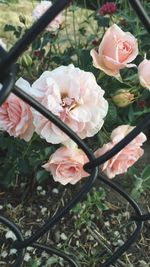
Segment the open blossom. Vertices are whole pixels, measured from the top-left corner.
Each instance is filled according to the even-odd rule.
[[[99,13],[103,16],[107,15],[111,15],[116,12],[117,8],[116,3],[112,2],[106,2],[104,5],[103,4],[99,10]]]
[[[55,151],[51,156],[48,162],[41,167],[45,168],[48,171],[52,173],[54,180],[59,182],[64,185],[69,184],[67,183],[74,184],[76,183],[84,177],[89,176],[89,174],[84,171],[83,166],[84,164],[88,162],[88,159],[84,152],[80,149],[76,148],[74,148],[61,147]]]
[[[16,96],[12,94],[10,94],[10,95],[0,107],[0,130],[8,132],[10,136],[19,137],[17,138],[23,139],[26,141],[30,140],[33,134],[34,130],[32,112],[31,114],[30,106],[24,102],[19,98]]]
[[[136,138],[132,140],[129,144],[118,153],[110,159],[100,166],[101,170],[110,178],[114,178],[117,175],[121,174],[126,173],[129,167],[130,167],[143,155],[144,151],[141,147],[146,140],[146,137],[144,133],[140,133]],[[111,149],[120,141],[134,128],[133,126],[125,125],[121,125],[112,131],[111,138],[111,142],[108,143],[103,145],[103,147],[99,149],[95,152],[95,156],[97,157],[101,156]]]
[[[150,60],[145,59],[139,64],[138,69],[138,74],[140,82],[141,85],[145,88],[149,90],[150,90]]]
[[[84,138],[94,136],[101,128],[104,122],[104,117],[106,116],[108,109],[108,105],[107,101],[103,98],[104,92],[96,82],[94,75],[92,73],[86,72],[74,67],[72,64],[68,66],[63,66],[59,67],[52,71],[46,71],[41,75],[39,79],[34,82],[31,89],[27,81],[26,81],[21,78],[17,81],[17,85],[21,87],[23,90],[27,91],[45,107],[58,117],[76,133],[83,139]],[[55,144],[68,142],[69,137],[65,134],[52,123],[36,111],[34,111],[34,120],[35,130],[42,138],[46,139],[47,142]]]
[[[116,76],[116,77],[120,75],[119,71],[124,68],[127,67],[129,68],[135,66],[134,64],[127,64],[134,60],[138,54],[138,46],[136,38],[130,33],[128,32],[124,32],[115,24],[114,24],[109,28],[108,28],[99,46],[98,51],[94,49],[91,50],[91,55],[93,59],[93,66],[103,71],[107,74],[111,76]]]
[[[33,20],[35,21],[39,19],[48,9],[49,8],[52,6],[52,2],[50,1],[40,1],[42,2],[38,4],[33,11],[32,16],[33,16]],[[59,28],[63,21],[63,18],[61,14],[60,14],[58,15],[57,15],[51,23],[47,26],[47,30],[52,31],[59,29]]]

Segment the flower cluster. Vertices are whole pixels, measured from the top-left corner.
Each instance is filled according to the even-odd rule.
[[[103,5],[102,6],[99,10],[100,15],[105,16],[106,15],[110,15],[114,14],[117,10],[117,8],[116,3],[112,2],[107,2]]]
[[[72,65],[58,67],[51,71],[47,70],[42,73],[40,77],[31,84],[23,78],[19,78],[16,85],[33,97],[41,104],[55,115],[69,127],[82,139],[93,137],[101,130],[108,112],[108,102],[105,96],[105,91],[101,88],[92,72],[87,72],[71,64]],[[11,136],[29,141],[35,132],[49,144],[60,145],[50,157],[48,161],[41,166],[46,170],[51,173],[55,181],[57,181],[65,185],[69,183],[74,184],[89,175],[83,169],[84,164],[88,162],[88,158],[84,153],[69,137],[50,121],[16,96],[11,94],[2,105],[0,108],[0,131],[6,131]],[[138,46],[137,39],[129,32],[124,32],[115,23],[107,29],[100,44],[98,50],[94,48],[91,52],[94,67],[102,71],[109,76],[120,78],[120,71],[125,68],[137,67],[131,62],[138,56]],[[113,178],[117,175],[127,172],[128,168],[134,164],[143,154],[142,144],[147,140],[145,134],[141,132],[138,136],[116,155],[99,167],[109,178]],[[99,157],[111,149],[129,133],[135,127],[128,125],[121,125],[112,131],[109,142],[97,149],[94,156]],[[119,107],[124,108],[134,101],[135,97],[131,89],[118,89],[112,97],[113,102]],[[150,89],[150,80],[149,76],[150,60],[144,59],[138,67],[138,73],[140,84],[145,88]],[[33,12],[33,20],[36,20],[53,4],[49,1],[42,1],[37,6]],[[116,5],[113,3],[106,3],[99,11],[101,15],[109,14],[110,15],[116,11]],[[57,30],[62,23],[62,15],[60,14],[49,24],[47,30],[52,31]],[[0,39],[0,45],[4,46]]]

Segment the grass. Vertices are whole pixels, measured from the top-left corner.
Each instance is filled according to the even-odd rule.
[[[12,46],[15,42],[16,38],[13,33],[4,31],[4,27],[7,23],[8,24],[15,26],[21,26],[22,28],[23,24],[19,21],[19,16],[24,16],[26,19],[26,26],[29,27],[32,23],[32,11],[37,2],[36,0],[32,1],[28,0],[22,0],[24,1],[19,0],[19,3],[6,5],[8,4],[0,4],[0,37],[4,42],[8,44],[8,48]],[[83,21],[87,18],[88,15],[90,15],[90,11],[85,10],[79,8],[78,11],[76,9],[76,16],[73,17],[73,12],[68,12],[67,10],[67,13],[64,12],[64,24],[65,22],[68,26],[69,30],[66,34],[64,29],[63,38],[66,38],[71,39],[77,42],[79,42],[79,37],[80,39],[82,35],[80,33],[80,38],[78,29],[81,23],[82,27],[84,25]],[[91,22],[88,26],[86,22],[86,28],[88,28],[88,33],[93,31],[94,30],[96,35],[95,24],[96,23]],[[77,21],[75,28],[74,27],[74,18]],[[67,15],[67,22],[65,19],[65,14],[68,14]],[[91,21],[90,19],[89,22]],[[69,36],[66,35],[68,34]]]
[[[16,26],[22,26],[22,25],[19,20],[19,17],[20,15],[25,16],[28,25],[29,24],[30,26],[32,19],[31,15],[32,13],[33,7],[35,3],[35,1],[25,0],[22,1],[20,0],[19,3],[15,4],[0,4],[0,39],[1,37],[4,41],[4,42],[8,43],[8,46],[12,46],[15,40],[15,39],[14,35],[9,32],[4,32],[4,28],[5,24],[10,24]]]

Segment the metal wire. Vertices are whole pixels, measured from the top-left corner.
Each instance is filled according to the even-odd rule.
[[[59,220],[66,215],[69,211],[77,202],[81,201],[83,196],[88,192],[89,192],[98,174],[97,166],[105,162],[112,157],[122,149],[138,135],[144,129],[150,124],[150,114],[147,115],[142,122],[137,125],[129,134],[112,149],[97,159],[96,159],[88,146],[70,129],[53,114],[31,97],[16,86],[14,88],[15,76],[15,68],[13,64],[17,59],[32,42],[36,37],[54,18],[61,11],[72,1],[70,0],[57,0],[54,4],[29,30],[15,45],[8,53],[0,47],[0,53],[1,57],[0,62],[0,81],[2,82],[3,86],[0,92],[0,104],[2,104],[11,91],[38,111],[68,135],[71,139],[75,141],[80,148],[85,152],[89,160],[89,162],[83,167],[91,174],[82,188],[63,209],[59,210],[55,216],[48,219],[46,223],[35,233],[29,238],[24,240],[24,239],[18,227],[9,220],[0,215],[0,222],[11,229],[15,235],[17,239],[12,246],[17,249],[18,252],[16,262],[11,266],[16,267],[20,267],[23,261],[24,249],[29,245],[41,250],[45,250],[46,252],[58,255],[68,261],[73,267],[77,267],[79,266],[72,258],[72,257],[55,248],[36,243],[35,242],[53,226],[58,223]],[[100,265],[102,267],[106,267],[112,264],[129,248],[132,243],[136,241],[142,229],[143,221],[150,219],[150,214],[142,214],[142,213],[137,203],[126,193],[115,184],[102,175],[98,176],[101,181],[121,195],[132,207],[135,213],[131,218],[132,221],[136,223],[136,228],[134,232],[123,245],[116,250],[114,254],[107,259],[106,262]],[[150,34],[150,20],[140,1],[134,0],[129,0],[146,29]]]
[[[127,145],[141,132],[150,124],[150,113],[148,113],[142,121],[127,135],[119,142],[110,150],[101,156],[86,164],[85,164],[84,168],[86,171],[90,171],[90,169],[91,169],[106,162],[108,160],[115,155],[120,151]]]
[[[18,227],[12,222],[8,219],[0,215],[0,222],[6,226],[13,232],[16,237],[18,241],[22,242],[24,239],[22,234]],[[13,263],[12,267],[17,267],[21,266],[22,262],[23,262],[24,254],[24,250],[22,249],[18,249],[17,252],[17,258],[15,262],[16,263]]]
[[[37,243],[33,243],[33,247],[43,251],[45,251],[50,254],[54,254],[62,258],[71,264],[70,265],[70,266],[74,267],[78,267],[80,266],[76,263],[72,257],[63,252],[57,248],[51,247],[53,246],[48,246]]]
[[[12,66],[11,66],[7,75],[6,76],[5,74],[1,80],[2,84],[3,82],[3,86],[0,91],[0,106],[3,103],[8,96],[10,92],[11,92],[15,82],[15,69],[14,65]],[[0,48],[0,54],[1,58],[5,58],[5,57],[7,54],[5,50],[1,47]]]
[[[18,58],[28,47],[34,40],[44,29],[66,6],[72,1],[70,0],[57,0],[45,13],[44,15],[40,17],[38,21],[33,24],[32,26],[24,35],[14,46],[1,61],[0,64],[0,78],[4,76],[4,74],[8,69]]]
[[[102,267],[106,267],[111,265],[109,264],[113,264],[130,246],[132,244],[137,240],[141,232],[143,224],[140,220],[139,222],[136,223],[137,226],[134,232],[122,246],[118,248],[115,252],[105,263],[100,266]],[[114,183],[113,182],[109,180],[101,174],[99,177],[100,180],[118,193],[125,199],[127,200],[127,201],[132,207],[137,217],[141,216],[142,214],[142,213],[137,203],[125,192]]]
[[[130,3],[133,8],[136,12],[139,18],[143,24],[145,28],[148,32],[149,34],[150,32],[150,19],[144,8],[141,3],[141,1],[137,0],[129,0]]]

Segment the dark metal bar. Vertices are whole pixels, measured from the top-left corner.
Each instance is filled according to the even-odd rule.
[[[143,222],[142,221],[138,221],[136,224],[137,226],[134,232],[122,246],[116,250],[114,254],[111,256],[109,258],[105,263],[100,266],[102,267],[107,267],[116,262],[119,257],[126,251],[127,251],[132,244],[138,239],[141,232],[143,226]],[[99,177],[98,177],[101,181],[114,190],[118,193],[125,199],[127,200],[127,201],[131,206],[133,208],[137,218],[141,216],[142,216],[142,214],[141,210],[136,202],[123,190],[119,187],[112,181],[108,179],[101,174],[100,175]]]
[[[90,162],[86,164],[85,164],[84,168],[87,172],[88,171],[94,167],[95,167],[104,163],[112,157],[116,155],[119,152],[127,145],[141,132],[148,126],[149,126],[150,122],[150,113],[148,113],[142,121],[122,140],[117,144],[110,150],[103,155]]]
[[[12,222],[8,219],[4,217],[1,214],[0,216],[0,222],[6,226],[14,233],[16,237],[19,242],[23,242],[24,239],[22,234],[18,227]],[[18,248],[17,254],[18,252],[18,256],[16,260],[12,266],[13,267],[17,267],[21,266],[21,265],[23,261],[24,255],[24,250],[20,248],[19,250]]]
[[[90,149],[82,139],[78,137],[79,136],[65,124],[55,115],[50,111],[47,109],[36,100],[32,97],[30,96],[20,88],[16,85],[14,86],[13,92],[15,95],[19,97],[34,108],[58,127],[65,133],[84,151],[87,156],[89,160],[94,160],[95,158],[92,151]]]
[[[18,241],[18,240],[14,243],[14,247],[18,249],[20,248],[24,248],[30,245],[32,245],[32,243],[36,241],[42,236],[56,224],[57,224],[59,220],[67,214],[79,201],[81,201],[85,194],[89,192],[91,188],[97,177],[97,169],[94,169],[88,180],[82,189],[76,194],[72,200],[71,199],[67,205],[66,203],[66,206],[60,210],[58,212],[55,216],[47,220],[47,221],[37,232],[27,239],[23,241]]]
[[[37,243],[33,243],[33,247],[43,251],[45,251],[50,254],[54,254],[60,257],[62,257],[62,258],[70,263],[72,267],[79,267],[79,265],[70,257],[72,256],[65,253],[60,250],[49,245],[49,246],[44,245]]]
[[[28,47],[34,40],[44,29],[66,6],[72,1],[70,0],[57,0],[45,13],[39,20],[32,25],[32,26],[25,34],[14,46],[7,54],[5,58],[4,57],[0,63],[0,79],[4,74],[4,70],[6,73],[6,71],[18,58]]]
[[[146,221],[150,220],[150,213],[146,214],[144,214],[140,216],[137,216],[135,215],[130,218],[134,221],[138,221],[136,222],[141,221]]]
[[[7,226],[15,233],[17,239],[12,246],[18,249],[18,257],[16,261],[13,265],[13,267],[17,267],[21,266],[23,259],[23,248],[25,248],[29,245],[33,246],[39,249],[43,249],[49,253],[53,253],[62,257],[68,261],[74,267],[79,267],[69,256],[54,248],[48,248],[48,247],[34,242],[44,234],[64,216],[65,216],[74,205],[81,200],[84,194],[90,190],[97,176],[97,165],[102,164],[115,155],[137,136],[142,131],[150,124],[150,113],[145,117],[143,121],[136,126],[129,134],[112,149],[97,159],[95,159],[93,154],[86,144],[70,129],[65,124],[49,111],[42,106],[35,100],[17,87],[16,86],[12,92],[29,104],[63,131],[85,152],[89,159],[89,163],[84,166],[85,170],[91,173],[85,184],[78,194],[62,209],[52,218],[51,218],[33,235],[29,239],[24,240],[20,231],[17,226],[2,216],[0,216],[0,222]],[[11,91],[13,87],[15,76],[14,70],[10,71],[10,67],[31,43],[36,37],[54,18],[61,11],[72,1],[70,0],[56,0],[55,4],[44,14],[16,44],[8,53],[3,51],[0,64],[0,78],[3,83],[3,87],[0,92],[0,101],[2,103]],[[132,243],[136,241],[142,229],[143,221],[150,219],[150,214],[143,214],[136,202],[114,183],[101,175],[100,180],[113,189],[126,199],[133,209],[134,209],[135,215],[131,217],[131,220],[136,221],[137,226],[133,234],[128,239],[125,244],[116,250],[115,253],[100,267],[107,267],[114,263],[129,247]],[[129,0],[133,8],[134,8],[146,29],[150,34],[150,19],[139,0]]]
[[[139,18],[146,29],[147,29],[148,33],[150,33],[150,19],[147,13],[139,0],[129,0],[130,3],[133,8],[136,12]]]

